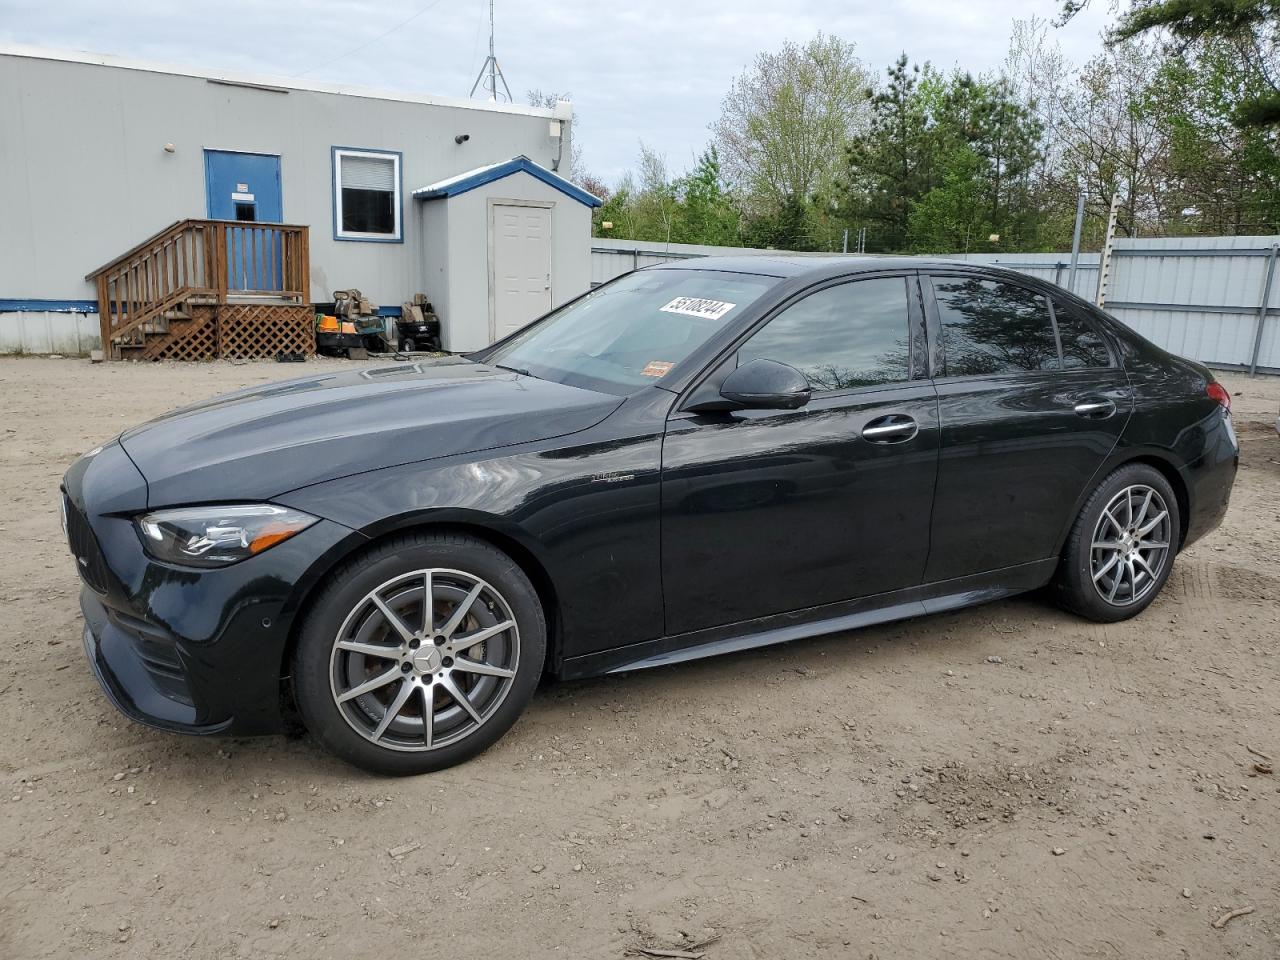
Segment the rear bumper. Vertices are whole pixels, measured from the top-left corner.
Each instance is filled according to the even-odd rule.
[[[1180,547],[1186,547],[1216,529],[1225,517],[1239,464],[1239,444],[1229,417],[1217,413],[1210,421],[1205,433],[1203,454],[1181,471],[1187,487],[1189,506],[1185,537]]]

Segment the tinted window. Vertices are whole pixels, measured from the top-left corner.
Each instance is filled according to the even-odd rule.
[[[933,283],[940,317],[945,358],[945,376],[986,375],[1058,369],[1058,355],[1047,303],[1044,297],[1014,285],[973,278],[933,277]]]
[[[827,288],[809,295],[775,317],[739,350],[739,365],[761,357],[786,363],[804,372],[814,390],[829,391],[909,380],[907,279],[898,277],[858,281]]]
[[[1105,367],[1111,364],[1110,354],[1102,337],[1076,306],[1054,299],[1054,310],[1061,342],[1063,365],[1066,370],[1087,367]]]

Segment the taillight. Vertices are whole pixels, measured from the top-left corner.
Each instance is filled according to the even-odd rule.
[[[1231,404],[1231,395],[1220,383],[1212,381],[1207,384],[1206,391],[1207,396],[1217,402],[1226,412],[1230,412]]]

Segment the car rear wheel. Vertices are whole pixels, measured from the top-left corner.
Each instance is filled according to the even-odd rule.
[[[545,652],[545,619],[538,596],[522,570],[509,557],[490,545],[463,535],[421,533],[386,542],[335,572],[303,622],[294,661],[294,685],[300,714],[310,733],[333,753],[364,769],[387,774],[414,774],[450,767],[482,752],[511,727],[531,697],[540,676]]]
[[[1070,534],[1053,584],[1061,606],[1098,622],[1117,622],[1137,615],[1155,599],[1170,575],[1181,529],[1178,501],[1165,476],[1147,464],[1130,464],[1116,470],[1099,485],[1082,509]]]

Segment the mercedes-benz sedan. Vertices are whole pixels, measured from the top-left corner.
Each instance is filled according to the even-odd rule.
[[[1061,288],[999,269],[921,259],[702,259],[638,271],[599,287],[486,350],[464,357],[330,373],[234,392],[134,428],[73,464],[62,486],[67,532],[81,577],[87,658],[108,696],[129,718],[171,731],[241,735],[276,731],[295,713],[318,742],[355,765],[392,774],[436,770],[478,754],[514,724],[545,672],[565,679],[647,667],[966,606],[1047,586],[1062,605],[1091,620],[1117,621],[1142,612],[1166,582],[1178,551],[1219,524],[1239,459],[1226,392],[1203,366],[1172,356]]]

